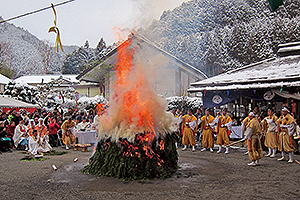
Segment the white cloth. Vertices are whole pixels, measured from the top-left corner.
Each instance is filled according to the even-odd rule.
[[[215,117],[214,121],[212,122],[216,124],[217,124],[219,120],[219,116]]]
[[[36,155],[38,150],[39,144],[38,145],[38,140],[35,140],[31,135],[29,138],[29,142],[28,144],[29,148],[28,152],[32,154],[32,155]]]
[[[42,137],[39,138],[39,142],[38,151],[41,152],[48,152],[52,150],[52,148],[49,143],[48,144],[49,139],[48,135],[45,135],[42,139]]]
[[[97,139],[96,140],[97,134],[97,132],[95,131],[77,131],[79,132],[74,132],[74,136],[78,138],[78,143],[81,144],[85,144],[96,143]]]
[[[76,128],[79,130],[84,129],[86,129],[86,126],[90,123],[88,122],[79,122],[81,123],[77,124]]]
[[[193,129],[195,129],[197,125],[197,121],[199,120],[193,120],[195,121],[191,122],[188,123],[190,128]],[[179,119],[179,125],[182,121],[182,116],[180,116]]]
[[[24,125],[18,124],[15,129],[13,137],[14,143],[16,147],[24,138],[26,138],[27,134],[27,132],[28,128]],[[22,128],[24,131],[23,133],[21,130]]]
[[[269,127],[268,128],[268,132],[272,132],[277,130],[277,124],[272,120],[274,119],[270,119],[266,118],[265,119],[267,122]]]
[[[196,128],[197,124],[197,120],[196,120],[192,122],[189,122],[189,127],[194,130]]]
[[[244,140],[248,140],[253,134],[252,128],[250,127],[248,127],[245,133],[245,135]]]
[[[225,125],[228,129],[229,130],[231,131],[232,129],[232,125],[233,121],[231,121],[226,124]]]
[[[198,121],[198,125],[200,125],[202,123],[202,119],[199,117]]]
[[[242,122],[241,130],[244,132],[246,129],[246,127],[244,122]]]
[[[100,125],[100,119],[98,115],[95,115],[94,120],[93,118],[93,123],[95,127],[98,127]],[[98,128],[98,129],[99,129],[100,128]]]
[[[282,125],[279,127],[283,127],[288,129],[288,133],[291,137],[294,133],[296,128],[295,123],[292,123],[288,125]]]
[[[93,123],[88,122],[86,126],[85,126],[87,131],[96,130],[96,128]]]
[[[171,131],[178,131],[179,129],[180,119],[177,117],[173,116],[173,115],[172,113],[173,118],[172,116],[172,121],[171,128],[170,126]]]

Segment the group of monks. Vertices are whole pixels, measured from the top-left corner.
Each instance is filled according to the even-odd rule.
[[[215,126],[216,124],[216,132],[218,136],[217,139],[217,144],[219,145],[219,149],[216,153],[221,153],[222,149],[222,145],[226,146],[225,154],[229,154],[229,149],[226,145],[230,144],[228,135],[231,129],[232,125],[232,120],[227,114],[226,107],[222,111],[222,115],[218,116],[215,118],[211,115],[208,109],[205,111],[205,115],[198,119],[193,115],[191,110],[187,110],[187,115],[177,117],[179,118],[179,123],[182,123],[182,143],[184,146],[183,151],[186,150],[188,145],[191,144],[192,148],[192,151],[195,151],[196,142],[195,138],[195,134],[197,131],[197,127],[201,125],[201,129],[203,137],[202,139],[203,149],[200,151],[205,151],[209,148],[210,151],[213,152],[214,144],[214,138]]]
[[[272,109],[268,110],[268,116],[261,121],[259,119],[255,110],[248,115],[243,121],[242,125],[242,129],[244,132],[244,138],[238,142],[245,142],[248,147],[248,152],[249,158],[252,162],[247,165],[253,166],[259,165],[259,159],[261,159],[263,155],[262,146],[261,144],[263,135],[265,135],[263,142],[270,152],[266,156],[274,159],[277,149],[282,152],[282,157],[278,159],[280,161],[285,159],[285,154],[289,153],[289,158],[288,162],[293,162],[293,158],[295,147],[293,138],[296,128],[296,124],[295,120],[289,112],[289,110],[285,106],[282,110],[282,115],[279,119],[274,115],[274,111]],[[205,109],[205,115],[197,118],[193,115],[191,110],[188,110],[186,115],[183,116],[173,112],[174,117],[179,119],[177,124],[182,124],[181,128],[183,151],[187,149],[188,145],[192,145],[192,150],[194,153],[196,144],[195,135],[199,125],[201,128],[203,149],[201,151],[211,150],[209,152],[214,152],[213,148],[215,143],[214,138],[215,132],[217,136],[217,145],[219,145],[219,149],[217,153],[222,153],[222,146],[226,147],[225,154],[229,154],[229,147],[230,143],[229,138],[232,128],[232,119],[227,114],[226,108],[222,108],[222,114],[215,117],[211,116],[209,109]]]
[[[15,145],[16,146],[21,143],[25,141],[27,142],[24,144],[29,153],[33,155],[39,154],[47,152],[50,152],[52,148],[51,147],[48,142],[48,139],[47,128],[44,124],[44,119],[41,118],[37,121],[39,121],[37,125],[34,124],[34,120],[29,120],[29,124],[26,127],[23,119],[21,119],[19,124],[16,126],[15,131],[13,138]]]
[[[243,140],[247,141],[248,151],[249,157],[252,162],[248,165],[257,165],[259,164],[258,160],[262,158],[263,155],[261,141],[262,136],[265,135],[264,141],[264,145],[268,148],[268,153],[264,156],[272,158],[276,157],[276,153],[277,149],[282,153],[282,157],[276,160],[281,161],[285,160],[286,153],[290,154],[288,162],[293,164],[294,160],[295,143],[293,136],[295,134],[297,125],[295,120],[286,107],[282,108],[282,114],[279,119],[274,113],[274,110],[270,109],[268,111],[268,116],[264,118],[260,123],[258,117],[255,112],[249,113],[248,117],[243,120],[242,128],[245,132],[245,136]]]

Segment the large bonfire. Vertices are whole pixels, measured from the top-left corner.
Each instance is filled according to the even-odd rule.
[[[116,177],[125,180],[147,179],[152,178],[165,178],[169,177],[176,171],[177,167],[178,155],[174,144],[174,140],[170,132],[170,128],[172,121],[172,117],[170,113],[166,113],[167,103],[165,100],[158,96],[151,86],[151,82],[147,76],[147,70],[144,63],[138,48],[130,38],[118,46],[118,52],[116,60],[116,80],[113,87],[113,94],[111,94],[109,109],[100,117],[99,134],[99,141],[97,145],[96,151],[90,160],[90,164],[83,169],[84,173]]]

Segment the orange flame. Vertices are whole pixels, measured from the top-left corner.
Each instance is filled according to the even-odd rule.
[[[134,119],[138,122],[138,126],[145,129],[150,129],[153,135],[155,133],[153,125],[154,125],[151,111],[149,103],[144,99],[142,98],[141,93],[145,84],[147,84],[145,79],[143,73],[137,69],[134,69],[133,63],[133,59],[134,49],[131,48],[131,40],[126,40],[122,45],[122,47],[118,48],[118,54],[116,60],[116,75],[117,79],[115,89],[119,91],[127,91],[122,94],[116,96],[115,100],[122,104],[120,111],[122,114],[122,120],[127,120],[127,124],[131,124],[133,119]],[[136,70],[136,76],[132,77],[133,70]],[[152,138],[156,135],[150,137],[150,139],[154,139]],[[126,118],[123,117],[126,116]]]
[[[99,116],[103,114],[105,110],[105,104],[98,103],[97,105],[96,103],[96,107],[97,113]]]

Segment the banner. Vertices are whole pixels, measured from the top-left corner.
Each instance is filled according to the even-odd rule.
[[[252,90],[234,91],[229,90],[225,91],[208,91],[204,92],[203,99],[203,108],[219,107],[220,106],[231,102],[241,97],[243,97],[257,101],[282,101],[284,98],[278,95],[274,92],[270,90]]]

